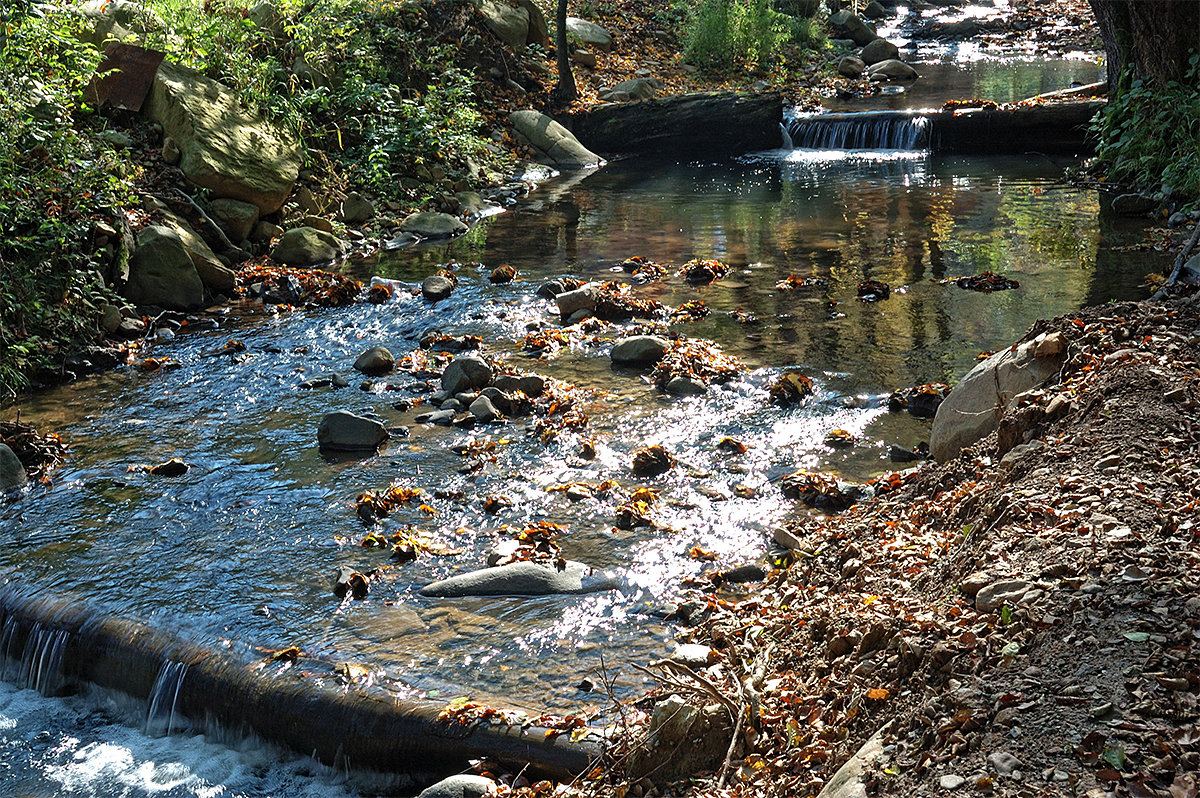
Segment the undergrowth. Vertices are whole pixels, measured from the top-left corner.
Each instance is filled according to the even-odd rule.
[[[1110,97],[1108,105],[1092,126],[1098,140],[1097,161],[1109,181],[1129,185],[1152,192],[1168,187],[1171,198],[1178,204],[1194,209],[1200,201],[1200,54],[1192,54],[1183,82],[1172,81],[1165,86],[1153,86],[1140,79],[1133,79],[1126,88]]]
[[[820,49],[824,44],[823,37],[811,18],[791,15],[778,10],[773,0],[702,0],[692,12],[684,43],[684,56],[702,67],[715,71],[724,71],[744,65],[762,71],[782,65],[787,58],[787,45],[792,44],[805,49]]]

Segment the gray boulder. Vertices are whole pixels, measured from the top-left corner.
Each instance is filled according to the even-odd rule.
[[[1058,333],[1042,335],[1015,348],[1006,348],[976,366],[957,384],[937,409],[931,432],[930,455],[940,463],[949,460],[966,447],[985,437],[997,428],[1005,411],[1016,396],[1044,384],[1057,374],[1067,356],[1065,339]]]
[[[171,310],[186,310],[201,307],[204,299],[204,286],[189,253],[178,234],[170,227],[163,225],[151,225],[138,232],[136,247],[129,261],[129,276],[123,295],[135,304],[154,305]]]
[[[288,230],[281,236],[270,254],[272,259],[279,263],[293,267],[301,268],[336,259],[342,252],[342,242],[330,233],[313,227],[303,226]]]
[[[342,221],[347,224],[354,225],[361,224],[370,220],[375,214],[375,207],[371,202],[356,192],[351,192],[342,203],[340,213]]]
[[[840,59],[837,66],[837,70],[840,75],[853,79],[860,77],[866,68],[866,64],[863,59],[856,56],[847,55]]]
[[[580,594],[614,589],[619,586],[616,577],[608,572],[598,571],[582,563],[567,560],[561,569],[553,563],[521,561],[458,575],[432,583],[419,590],[422,596],[449,597],[515,595]]]
[[[528,9],[519,6],[515,7],[499,0],[470,0],[484,18],[486,26],[502,41],[513,49],[522,49],[527,41],[530,23]]]
[[[918,79],[919,75],[915,69],[902,61],[895,59],[889,59],[870,65],[867,69],[867,73],[871,79],[876,81],[889,80],[905,81]]]
[[[544,393],[546,386],[546,378],[535,374],[514,375],[510,374],[504,374],[496,377],[493,383],[497,389],[510,394],[514,391],[520,391],[532,398],[537,398]]]
[[[896,45],[882,38],[876,38],[862,48],[861,57],[865,64],[871,65],[888,60],[898,59],[899,50]]]
[[[317,434],[319,446],[323,449],[334,451],[374,451],[391,436],[381,422],[346,411],[336,411],[326,415],[320,423]]]
[[[395,366],[395,358],[389,350],[381,346],[377,346],[364,351],[356,360],[353,365],[355,369],[369,376],[379,376],[391,372]]]
[[[451,294],[456,284],[449,278],[440,274],[434,274],[424,279],[422,283],[422,295],[427,301],[436,302],[446,298]]]
[[[874,28],[848,10],[844,9],[833,14],[829,18],[830,25],[839,33],[851,39],[859,46],[865,46],[878,37]]]
[[[468,409],[476,418],[481,423],[490,423],[499,419],[502,416],[488,396],[482,395],[472,401]]]
[[[517,5],[528,12],[528,27],[526,44],[534,44],[545,47],[551,44],[546,17],[541,9],[534,0],[517,0]]]
[[[164,212],[164,224],[175,231],[192,261],[193,265],[203,284],[213,294],[233,295],[236,284],[236,273],[219,260],[205,241],[181,218],[170,212]]]
[[[576,17],[567,17],[566,23],[568,32],[575,40],[584,45],[585,49],[609,52],[613,47],[613,39],[610,33],[601,26],[586,20]]]
[[[444,370],[441,380],[441,387],[448,395],[452,396],[465,391],[478,391],[491,383],[493,371],[490,365],[481,357],[477,355],[463,355],[454,359]]]
[[[425,789],[419,794],[418,798],[480,798],[493,794],[497,791],[495,782],[483,776],[461,774],[449,777],[438,782]]]
[[[28,481],[26,473],[23,466],[11,448],[5,444],[0,443],[0,497],[24,487]]]
[[[1015,579],[994,582],[979,590],[975,599],[976,609],[980,612],[991,612],[1007,604],[1014,606],[1031,603],[1044,595],[1043,591],[1028,581]]]
[[[545,114],[532,110],[521,110],[511,113],[509,119],[519,137],[536,150],[541,160],[556,167],[569,170],[582,169],[599,165],[603,159],[582,145],[571,132]]]
[[[209,202],[208,213],[231,241],[236,244],[249,239],[257,224],[260,216],[258,207],[251,203],[225,198],[221,198]]]
[[[872,19],[878,19],[887,16],[889,12],[883,5],[876,0],[871,0],[863,10],[863,16]]]
[[[707,393],[708,388],[704,383],[692,378],[684,376],[677,376],[670,379],[667,383],[665,387],[666,392],[676,396],[688,396],[701,395]]]
[[[291,191],[299,172],[302,159],[301,148],[296,140],[261,116],[243,109],[237,92],[186,67],[165,61],[159,67],[143,109],[145,115],[162,126],[165,135],[173,139],[180,151],[180,168],[191,183],[211,190],[215,196],[242,200],[256,205],[264,215],[278,210]]]
[[[404,219],[400,225],[400,230],[425,239],[441,239],[454,237],[467,231],[468,226],[458,218],[446,213],[425,211],[412,214]]]
[[[564,322],[580,310],[594,311],[597,305],[597,288],[595,284],[589,283],[575,290],[559,293],[555,298],[561,318]]]
[[[628,365],[633,366],[652,365],[660,361],[664,356],[669,345],[667,340],[658,336],[642,335],[626,337],[615,344],[611,353],[612,362],[617,365]]]
[[[641,77],[621,82],[614,86],[607,94],[635,100],[652,99],[656,94],[661,84],[657,79]]]

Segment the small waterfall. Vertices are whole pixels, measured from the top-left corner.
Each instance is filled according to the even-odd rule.
[[[787,150],[794,149],[796,145],[794,143],[789,132],[787,125],[781,123],[780,126],[781,132],[782,148]]]
[[[923,115],[891,111],[875,112],[824,114],[793,118],[788,124],[788,132],[796,148],[835,150],[895,150],[918,151],[929,147],[929,119]]]
[[[56,694],[62,686],[64,681],[62,668],[65,646],[70,634],[66,630],[43,627],[40,623],[35,623],[27,636],[21,657],[16,682],[48,696]]]
[[[163,663],[156,678],[149,697],[147,713],[144,729],[146,733],[151,735],[162,734],[169,736],[174,730],[175,711],[179,693],[188,669],[187,663],[168,661]]]

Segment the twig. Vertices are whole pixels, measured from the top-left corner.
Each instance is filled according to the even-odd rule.
[[[717,790],[723,789],[727,780],[730,771],[732,759],[738,740],[741,735],[742,729],[747,713],[747,704],[742,703],[739,710],[734,724],[733,731],[723,764],[719,772],[717,783]]]
[[[181,197],[206,221],[228,250],[239,249],[233,244],[232,244],[224,232],[207,214],[194,200],[190,195],[176,187],[175,192]]]
[[[1168,289],[1174,286],[1177,281],[1184,263],[1200,239],[1200,222],[1197,222],[1190,238],[1178,254],[1175,260],[1173,270],[1162,287],[1151,296],[1151,301],[1163,300],[1167,295]]]

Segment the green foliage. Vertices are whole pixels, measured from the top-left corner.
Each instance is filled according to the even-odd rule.
[[[1163,87],[1153,86],[1140,79],[1133,79],[1126,88],[1111,96],[1107,107],[1093,124],[1093,132],[1099,138],[1098,159],[1109,180],[1155,191],[1162,184],[1170,186],[1174,195],[1185,197],[1192,206],[1200,199],[1200,54],[1192,54],[1184,82],[1172,81]]]
[[[699,65],[712,69],[723,70],[744,62],[765,69],[778,65],[783,57],[783,45],[792,40],[795,21],[792,17],[774,10],[771,0],[701,0],[694,12],[684,45],[684,56]]]
[[[82,92],[99,58],[95,51],[77,41],[79,18],[52,8],[28,3],[24,8],[9,8],[0,24],[0,167],[0,398],[13,394],[27,383],[27,373],[52,365],[64,343],[96,336],[97,305],[111,296],[84,245],[97,219],[108,218],[129,199],[121,166],[82,129],[88,112],[82,105]]]

